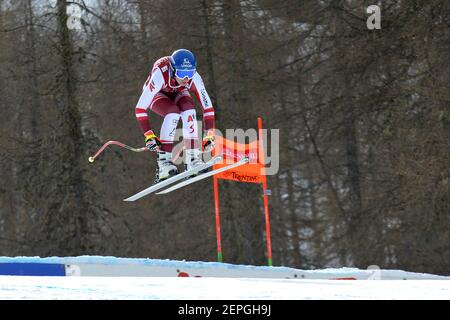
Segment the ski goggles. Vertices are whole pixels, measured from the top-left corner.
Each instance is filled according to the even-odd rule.
[[[192,79],[196,71],[195,69],[189,70],[176,69],[175,72],[175,76],[181,79],[187,78]]]

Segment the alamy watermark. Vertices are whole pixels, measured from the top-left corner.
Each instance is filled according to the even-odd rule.
[[[371,265],[367,267],[368,272],[369,270],[369,275],[367,280],[381,280],[381,270],[379,266],[375,265]]]
[[[381,10],[379,6],[377,5],[371,5],[366,8],[366,13],[371,15],[367,18],[366,26],[367,25],[368,30],[381,29]]]
[[[68,17],[67,20],[67,26],[69,30],[80,30],[82,29],[82,25],[81,20],[82,12],[81,8],[77,5],[68,5],[66,9],[66,13]]]
[[[257,129],[250,129],[246,130],[240,129],[226,129],[224,134],[220,129],[214,129],[216,140],[221,137],[234,143],[230,146],[223,147],[217,146],[215,150],[217,154],[221,153],[225,155],[225,163],[232,163],[239,160],[244,157],[249,157],[249,164],[254,164],[259,163],[264,165],[264,175],[273,175],[278,174],[280,162],[280,153],[279,148],[280,134],[279,129],[261,129],[261,138]],[[170,135],[174,140],[174,144],[173,153],[175,154],[184,147],[183,134],[183,129],[178,128]],[[202,121],[197,121],[198,132],[202,132]],[[183,162],[182,157],[173,162],[177,165]],[[245,150],[246,144],[255,147]],[[255,141],[259,141],[259,145],[253,144]],[[205,161],[209,160],[205,154],[204,159]],[[262,138],[262,144],[260,140],[257,139]]]

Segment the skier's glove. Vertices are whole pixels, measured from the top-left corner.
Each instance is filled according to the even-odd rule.
[[[156,136],[152,130],[149,130],[145,135],[145,143],[147,148],[151,151],[155,151],[162,145],[160,141],[157,136]]]
[[[208,130],[203,139],[202,143],[203,151],[208,152],[214,149],[215,144],[215,140],[214,133],[212,130]]]

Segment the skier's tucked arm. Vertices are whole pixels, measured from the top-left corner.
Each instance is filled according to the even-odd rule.
[[[147,110],[151,103],[154,97],[162,88],[164,84],[163,76],[161,71],[158,67],[147,80],[143,88],[143,90],[139,100],[135,108],[135,112],[136,118],[140,126],[142,132],[146,138],[151,135],[154,135],[150,127]]]
[[[192,90],[197,98],[201,105],[203,110],[204,132],[205,132],[203,140],[203,149],[210,148],[214,146],[214,140],[215,118],[214,109],[210,98],[206,90],[205,86],[201,77],[197,72],[193,78]]]

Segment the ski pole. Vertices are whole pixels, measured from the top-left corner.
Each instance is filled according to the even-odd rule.
[[[98,156],[110,145],[116,145],[120,147],[134,152],[138,152],[149,151],[148,147],[143,147],[137,148],[129,146],[121,142],[117,141],[107,141],[92,157],[91,155],[88,159],[90,163],[93,163]],[[175,160],[178,159],[185,148],[184,147],[179,149],[177,153],[176,153],[173,161],[177,161]],[[159,151],[160,149],[158,148],[154,151]]]
[[[89,162],[93,163],[96,157],[97,158],[105,149],[105,148],[109,146],[110,145],[116,145],[118,146],[134,152],[139,152],[148,151],[148,148],[145,147],[137,148],[132,147],[120,142],[116,141],[108,141],[92,156],[88,158]]]

